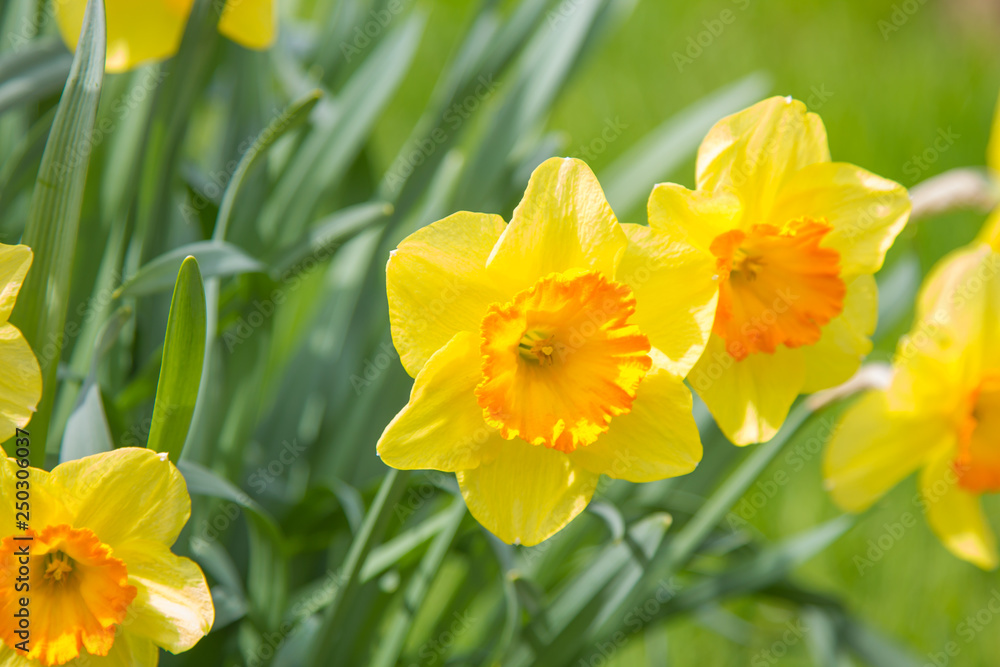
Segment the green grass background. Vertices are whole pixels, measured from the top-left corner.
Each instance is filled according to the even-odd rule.
[[[990,2],[858,0],[848,1],[801,0],[678,2],[640,0],[628,22],[595,53],[558,103],[548,127],[564,135],[564,154],[582,157],[609,122],[625,126],[619,138],[590,160],[597,173],[660,123],[713,90],[759,69],[772,75],[772,93],[824,101],[814,106],[826,123],[833,159],[853,163],[909,186],[951,168],[984,164],[991,119],[1000,89],[1000,9]],[[851,609],[878,629],[911,645],[929,663],[969,666],[1000,664],[1000,617],[992,618],[970,641],[965,618],[980,612],[1000,585],[1000,577],[953,558],[939,543],[911,502],[917,486],[912,478],[893,491],[832,548],[803,567],[800,577],[847,598]],[[665,628],[671,665],[813,665],[804,641],[795,642],[781,658],[782,636],[795,616],[790,610],[755,600],[724,605],[732,613],[730,638],[724,639],[693,617]],[[471,8],[458,0],[431,3],[428,30],[412,74],[380,123],[375,138],[375,158],[387,166],[412,127],[411,109],[424,103],[430,88],[419,72],[432,72],[444,61]],[[769,480],[781,469],[791,478],[750,522],[771,540],[792,535],[838,513],[822,489],[819,454],[803,457],[804,468],[789,464],[784,453],[760,479]],[[915,250],[924,273],[946,253],[972,240],[985,216],[972,212],[933,218],[903,232],[886,265]],[[868,559],[869,539],[877,542],[908,511],[918,519],[879,559],[861,573],[855,557]],[[734,17],[693,62],[678,68],[674,57],[726,10]],[[914,179],[915,159],[932,147],[940,131],[957,133],[957,140]],[[888,336],[873,357],[889,359],[896,336]],[[675,178],[693,188],[693,158]],[[624,220],[645,221],[642,210],[618,213]],[[958,645],[958,656],[939,655],[951,641]],[[630,664],[629,646],[616,659]],[[993,503],[993,517],[1000,517],[1000,505]],[[778,641],[778,652],[766,653]]]
[[[758,71],[770,77],[772,93],[806,100],[825,120],[834,159],[854,163],[908,186],[951,168],[982,165],[1000,81],[1000,11],[995,0],[713,0],[701,2],[638,0],[629,19],[594,49],[558,99],[545,128],[558,142],[557,154],[585,157],[599,174],[673,115],[725,85]],[[293,588],[317,581],[328,568],[339,568],[352,541],[344,509],[327,484],[338,474],[357,489],[359,502],[369,503],[387,470],[373,454],[378,433],[405,401],[410,381],[396,364],[359,400],[343,377],[376,355],[386,338],[383,290],[353,311],[350,300],[373,236],[351,240],[330,264],[336,271],[312,271],[274,320],[226,355],[216,349],[222,370],[213,376],[205,435],[200,433],[192,459],[211,461],[213,470],[258,498],[251,476],[286,436],[316,445],[259,498],[279,519],[295,555],[288,579]],[[966,618],[980,613],[1000,586],[1000,577],[955,559],[939,544],[912,503],[917,488],[911,478],[892,491],[832,547],[797,569],[796,580],[838,598],[870,627],[909,646],[927,665],[1000,665],[1000,618],[986,611],[982,628],[969,634]],[[643,641],[626,642],[605,665],[851,665],[815,662],[806,640],[787,631],[801,620],[799,610],[764,594],[736,599],[642,630]],[[372,132],[338,175],[310,174],[328,187],[299,221],[377,196],[378,179],[392,167],[480,4],[463,0],[403,0],[404,8],[424,10],[428,18],[416,57]],[[224,170],[244,137],[254,137],[289,97],[279,73],[321,78],[323,71],[278,70],[275,54],[251,53],[220,40],[218,66],[196,102],[183,147],[184,178],[175,174],[167,189],[176,204],[189,200],[204,173]],[[408,635],[405,656],[418,656],[424,640],[442,636],[438,611],[465,608],[484,621],[458,639],[459,654],[497,640],[490,614],[504,608],[501,571],[482,531],[466,516],[464,529],[446,555]],[[748,493],[745,500],[766,499],[749,518],[751,530],[772,543],[808,530],[839,514],[822,488],[819,444],[833,422],[830,412],[801,429]],[[136,336],[127,330],[103,368],[105,401],[115,442],[148,414],[159,368],[159,344],[166,321],[165,294],[137,300]],[[91,160],[83,217],[70,302],[75,306],[90,295],[108,236],[124,219],[106,205],[117,200],[135,164],[118,160],[142,130],[146,108],[126,116]],[[888,271],[909,262],[915,268],[898,310],[908,309],[917,281],[941,256],[971,240],[986,216],[973,210],[922,221],[904,230],[886,261]],[[419,548],[364,590],[368,606],[348,611],[358,644],[381,644],[388,622],[402,616],[399,589],[413,579]],[[543,549],[541,581],[554,581],[597,558],[610,539],[601,519],[589,511]],[[220,628],[187,655],[162,657],[162,665],[235,664],[237,645],[244,658],[274,623],[254,618]],[[268,193],[268,175],[261,168],[240,195],[228,240],[270,262],[273,249],[255,230],[261,201]],[[274,286],[264,276],[249,274],[223,280],[219,333],[225,332]],[[667,509],[682,523],[701,499],[680,496],[670,484],[627,488],[625,515]],[[214,203],[189,222],[172,209],[163,213],[167,238],[150,240],[141,250],[150,256],[207,236],[214,222]],[[712,489],[721,470],[753,449],[739,451],[707,432],[706,460],[684,488]],[[239,579],[255,553],[242,518],[218,540]],[[19,187],[3,203],[0,242],[20,238],[29,204],[28,187]],[[528,174],[504,173],[486,194],[508,203],[475,206],[508,217]],[[253,610],[269,612],[273,577],[266,567],[247,576]],[[873,359],[886,360],[909,323],[904,316],[881,328]],[[220,513],[217,499],[196,496],[191,533]],[[295,53],[296,36],[318,28],[292,20],[284,25],[279,56]],[[343,61],[325,83],[336,94],[374,47],[348,67]],[[302,15],[334,11],[337,0],[287,0]],[[686,573],[709,574],[725,566],[725,557],[701,554]],[[956,140],[920,170],[914,163],[944,132]],[[25,119],[0,121],[0,139],[13,144],[29,127]],[[104,105],[135,83],[127,77],[106,78]],[[688,157],[671,178],[693,187],[694,159]],[[474,157],[478,130],[491,119],[476,119],[461,144]],[[427,520],[441,508],[437,500],[422,508],[413,523]],[[644,222],[642,208],[616,211],[624,221]],[[33,122],[56,101],[24,113]],[[912,527],[896,528],[908,513],[917,517]],[[404,20],[396,19],[382,37],[393,36]],[[434,478],[415,473],[411,488]],[[125,274],[135,272],[139,258],[129,258]],[[941,655],[951,641],[957,656]],[[701,51],[686,52],[701,37]],[[535,621],[523,608],[518,620]],[[81,380],[68,372],[64,385]]]

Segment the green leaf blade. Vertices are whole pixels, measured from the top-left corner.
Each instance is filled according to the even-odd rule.
[[[172,299],[148,443],[148,448],[161,452],[166,452],[174,463],[179,461],[192,419],[200,385],[206,342],[206,324],[207,318],[204,285],[196,258],[188,257],[181,265]]]
[[[79,42],[45,149],[36,182],[22,243],[32,248],[35,258],[11,321],[19,327],[39,357],[43,375],[43,396],[33,422],[35,437],[46,445],[33,448],[32,465],[43,467],[47,448],[49,416],[53,407],[56,385],[56,374],[64,343],[64,329],[69,302],[70,283],[89,161],[89,143],[93,130],[104,77],[106,35],[104,5],[100,0],[89,0]]]

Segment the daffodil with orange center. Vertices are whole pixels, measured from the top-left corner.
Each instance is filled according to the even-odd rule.
[[[0,637],[0,666],[11,667],[66,665],[76,667],[154,667],[158,661],[160,647],[175,653],[190,649],[212,626],[215,611],[203,573],[196,564],[169,551],[190,514],[190,499],[183,478],[166,456],[146,449],[126,448],[61,464],[50,473],[36,468],[20,468],[13,458],[0,461]],[[27,530],[15,530],[16,522],[25,518],[14,511],[27,493]],[[27,607],[27,620],[20,612]]]
[[[8,321],[25,278],[32,263],[33,256],[31,250],[23,245],[13,246],[0,244],[0,444],[14,436],[17,428],[23,428],[28,424],[41,398],[42,390],[42,377],[39,365],[28,343],[20,331]]]
[[[123,72],[148,62],[169,58],[177,52],[194,0],[105,0],[107,39],[106,71],[111,72]],[[222,10],[218,28],[221,34],[245,47],[258,50],[268,48],[275,39],[277,20],[275,0],[227,0]],[[54,4],[59,30],[65,42],[71,49],[75,49],[81,32],[87,0],[56,0]]]
[[[892,380],[888,390],[867,392],[846,411],[825,452],[824,477],[834,500],[847,511],[863,511],[906,476],[918,470],[922,505],[930,525],[945,546],[957,556],[988,570],[998,565],[996,539],[981,506],[980,496],[1000,492],[1000,255],[983,243],[951,253],[928,277],[920,295],[913,329],[898,345]]]
[[[580,160],[551,158],[536,169],[508,225],[499,216],[464,212],[440,220],[404,239],[387,264],[387,285],[393,340],[405,369],[415,380],[409,402],[387,427],[376,448],[383,461],[394,468],[454,471],[472,516],[505,542],[534,545],[556,533],[588,505],[601,473],[639,483],[691,472],[701,458],[701,443],[691,414],[692,396],[681,380],[705,347],[715,310],[714,261],[693,249],[652,234],[650,228],[618,223],[592,171]]]
[[[709,131],[698,152],[695,191],[672,183],[656,185],[648,202],[649,226],[668,242],[687,244],[716,262],[719,297],[708,347],[688,378],[728,438],[739,446],[771,439],[782,425],[796,396],[833,386],[849,379],[869,351],[877,314],[877,291],[872,274],[880,268],[887,250],[908,219],[910,202],[903,187],[850,164],[831,162],[825,129],[819,117],[791,98],[774,97],[722,120]]]

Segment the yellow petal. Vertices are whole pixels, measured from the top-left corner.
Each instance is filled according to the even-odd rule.
[[[979,244],[955,251],[939,262],[926,279],[918,297],[916,320],[910,335],[900,342],[898,353],[900,367],[924,361],[914,357],[933,356],[939,365],[943,365],[952,386],[970,392],[978,383],[983,369],[1000,368],[1000,255],[985,245]]]
[[[506,302],[512,293],[501,289],[485,270],[487,259],[505,227],[500,216],[461,212],[429,225],[409,236],[392,252],[387,265],[387,287],[390,319],[393,341],[406,371],[414,378],[430,357],[460,331],[477,332],[491,302]]]
[[[1000,98],[998,98],[997,105],[995,109],[987,151],[987,166],[1000,177]]]
[[[881,391],[872,391],[865,394],[847,410],[824,451],[823,473],[826,487],[838,505],[847,511],[858,512],[865,510],[893,486],[923,465],[938,452],[953,449],[955,442],[953,429],[947,420],[910,413],[895,413],[890,411],[886,393]]]
[[[647,227],[625,223],[622,227],[630,241],[618,269],[616,279],[632,288],[636,298],[636,311],[633,321],[654,347],[666,355],[664,362],[669,371],[683,378],[703,353],[714,319],[718,293],[715,260],[711,255],[687,244],[670,240],[668,236]]]
[[[159,658],[159,650],[153,642],[145,638],[134,635],[126,629],[118,633],[107,656],[101,656],[83,653],[79,657],[64,663],[63,667],[157,667]],[[27,660],[4,644],[0,644],[0,667],[39,667],[40,662]]]
[[[51,473],[37,468],[28,467],[29,490],[31,494],[29,524],[32,528],[40,529],[48,525],[69,524],[73,521],[72,507],[73,499],[68,491],[51,477]],[[16,484],[24,479],[16,476],[19,466],[14,458],[0,458],[0,538],[21,533],[15,526],[15,522],[22,518],[15,516],[16,490],[20,490]],[[31,442],[31,448],[39,445]]]
[[[534,170],[522,199],[494,250],[488,264],[488,270],[495,281],[510,286],[512,293],[528,288],[540,278],[554,272],[591,268],[611,278],[627,242],[594,174],[584,162],[570,158],[550,158]]]
[[[99,656],[87,654],[65,663],[63,667],[157,667],[160,652],[153,643],[146,639],[134,636],[127,632],[123,632],[118,635],[107,656]],[[39,667],[40,662],[27,660],[5,645],[0,643],[0,667]]]
[[[164,59],[176,53],[193,0],[146,0],[140,3],[133,0],[105,0],[107,28],[107,45],[106,68],[108,72],[123,72],[146,62]],[[83,24],[86,0],[64,0],[55,3],[56,17],[61,35],[71,50],[75,50]]]
[[[27,246],[21,245],[15,246],[0,244],[0,324],[6,322],[14,306],[18,292],[32,263],[33,257],[31,250]]]
[[[190,515],[190,499],[185,481],[175,466],[161,454],[142,448],[122,448],[113,451],[94,455],[60,464],[53,469],[50,477],[75,497],[74,508],[77,515],[73,525],[89,528],[106,544],[116,550],[127,541],[141,539],[158,542],[167,546],[173,544]]]
[[[192,561],[174,554],[160,541],[139,539],[128,541],[115,549],[114,555],[127,563],[129,583],[137,588],[137,595],[129,609],[124,625],[129,633],[145,638],[173,653],[188,650],[209,632],[214,621],[214,606],[204,575],[198,565]]]
[[[219,26],[220,33],[245,47],[260,50],[268,48],[275,39],[277,18],[275,0],[228,0],[220,19]]]
[[[671,240],[686,242],[708,253],[713,241],[720,235],[737,227],[740,221],[741,207],[739,198],[730,191],[693,191],[672,183],[655,185],[647,205],[649,226],[668,235]]]
[[[567,454],[542,446],[534,446],[516,438],[504,443],[504,449],[494,461],[457,474],[460,489],[471,514],[485,527],[506,543],[530,546],[540,543],[560,530],[585,509],[595,490],[600,476],[574,464]]]
[[[9,323],[0,324],[0,376],[0,442],[3,442],[15,434],[17,428],[24,428],[29,422],[42,396],[42,379],[40,367],[29,345],[19,330]]]
[[[837,250],[841,254],[840,263],[843,274],[873,273],[881,268],[886,253],[908,220],[911,206],[907,191],[901,185],[873,174],[853,165],[841,163],[822,163],[808,166],[792,176],[781,190],[770,219],[775,223],[802,218],[823,219],[834,228],[824,239],[823,245]]]
[[[845,279],[846,289],[842,313],[823,327],[820,340],[814,344],[801,347],[806,366],[806,379],[801,393],[811,393],[837,385],[846,381],[858,370],[863,359],[873,349],[870,337],[874,332],[877,323],[878,305],[878,294],[875,280],[871,275],[864,274]]]
[[[603,473],[613,478],[639,482],[653,481],[685,474],[694,470],[702,457],[702,447],[698,430],[692,415],[692,395],[681,379],[662,366],[654,366],[640,384],[631,412],[613,419],[608,432],[599,437],[597,441],[570,454],[571,461],[595,473]]]
[[[982,510],[980,498],[963,490],[957,483],[957,476],[951,466],[952,456],[950,451],[938,457],[921,472],[920,483],[922,497],[929,524],[942,543],[957,557],[973,563],[982,569],[991,570],[997,567],[998,557],[995,537]]]
[[[697,189],[711,191],[735,189],[740,196],[743,206],[742,226],[764,223],[779,191],[796,172],[809,165],[830,160],[825,129],[819,116],[807,112],[804,104],[791,98],[773,97],[721,120],[711,129],[699,148],[697,160]]]
[[[414,384],[409,402],[386,428],[377,445],[377,451],[385,464],[398,469],[432,469],[451,472],[477,467],[484,457],[493,458],[496,450],[506,444],[493,428],[484,422],[482,409],[476,401],[475,389],[482,377],[480,369],[479,335],[461,332],[434,354],[418,375]]]
[[[751,354],[741,361],[736,361],[726,350],[724,339],[712,333],[704,354],[689,374],[688,379],[694,389],[704,401],[724,434],[734,443],[741,446],[770,440],[782,425],[796,396],[801,392],[805,375],[805,366],[801,350],[780,346],[774,354],[760,353]]]

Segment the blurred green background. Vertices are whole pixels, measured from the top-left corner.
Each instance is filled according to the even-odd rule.
[[[851,162],[910,187],[955,167],[982,166],[1000,82],[1000,8],[994,0],[724,0],[690,3],[643,0],[490,1],[402,0],[400,15],[348,59],[353,32],[388,4],[381,0],[286,0],[279,43],[268,53],[249,52],[207,32],[171,62],[105,78],[99,117],[116,119],[91,156],[67,312],[89,315],[83,333],[66,339],[48,454],[67,456],[66,419],[95,419],[75,399],[97,382],[110,446],[141,445],[148,435],[175,265],[155,259],[216,236],[261,265],[208,277],[209,313],[217,318],[197,413],[183,453],[194,497],[194,517],[174,550],[197,558],[208,574],[218,608],[216,630],[187,655],[162,657],[163,665],[323,665],[305,657],[324,627],[337,642],[328,660],[341,664],[418,665],[532,664],[531,654],[544,655],[556,616],[576,619],[569,639],[597,636],[586,622],[615,601],[616,587],[634,584],[635,564],[614,534],[625,528],[667,545],[753,448],[734,449],[697,407],[707,454],[701,468],[686,478],[644,485],[607,484],[594,507],[540,548],[505,548],[468,517],[454,514],[456,486],[450,476],[413,472],[372,544],[347,606],[337,607],[341,573],[388,471],[375,456],[375,441],[406,400],[411,382],[390,352],[382,271],[388,251],[406,234],[459,208],[510,215],[533,167],[550,154],[582,157],[595,169],[622,221],[645,222],[644,197],[655,179],[694,185],[694,149],[704,132],[689,129],[770,94],[793,95],[822,115],[834,160]],[[833,406],[799,429],[675,581],[705,597],[672,597],[663,614],[606,655],[581,638],[558,657],[559,664],[586,665],[978,666],[1000,664],[1000,619],[982,612],[1000,589],[1000,577],[951,557],[931,533],[913,502],[917,486],[908,479],[817,556],[810,551],[823,537],[809,532],[805,563],[760,560],[839,514],[821,487],[821,446],[842,406]],[[983,211],[960,211],[919,221],[902,232],[879,277],[883,301],[873,360],[886,361],[909,324],[918,283],[939,258],[972,239],[986,216]],[[32,94],[0,86],[0,101],[20,100],[0,118],[0,242],[16,243],[24,230],[32,189],[62,79]],[[495,89],[399,190],[384,181],[454,99],[467,100],[478,84],[471,72],[496,66]],[[231,177],[247,143],[314,87],[323,92],[241,180]],[[5,35],[43,6],[33,0],[4,0]],[[668,142],[663,123],[738,81],[737,90],[678,121]],[[289,299],[244,335],[245,324],[277,288]],[[112,102],[150,82],[150,95],[120,118]],[[175,143],[144,145],[148,117],[160,120]],[[227,233],[220,232],[220,187],[235,196]],[[261,475],[290,444],[303,449],[269,478]],[[648,175],[627,172],[656,146],[663,148]],[[523,7],[544,5],[530,25],[510,28]],[[477,45],[492,55],[510,45],[513,65],[484,58]],[[137,275],[148,281],[112,296],[124,278]],[[106,347],[95,346],[103,322],[112,321]],[[324,626],[334,607],[341,625]],[[662,511],[674,517],[664,538]],[[75,457],[94,445],[76,442]]]

